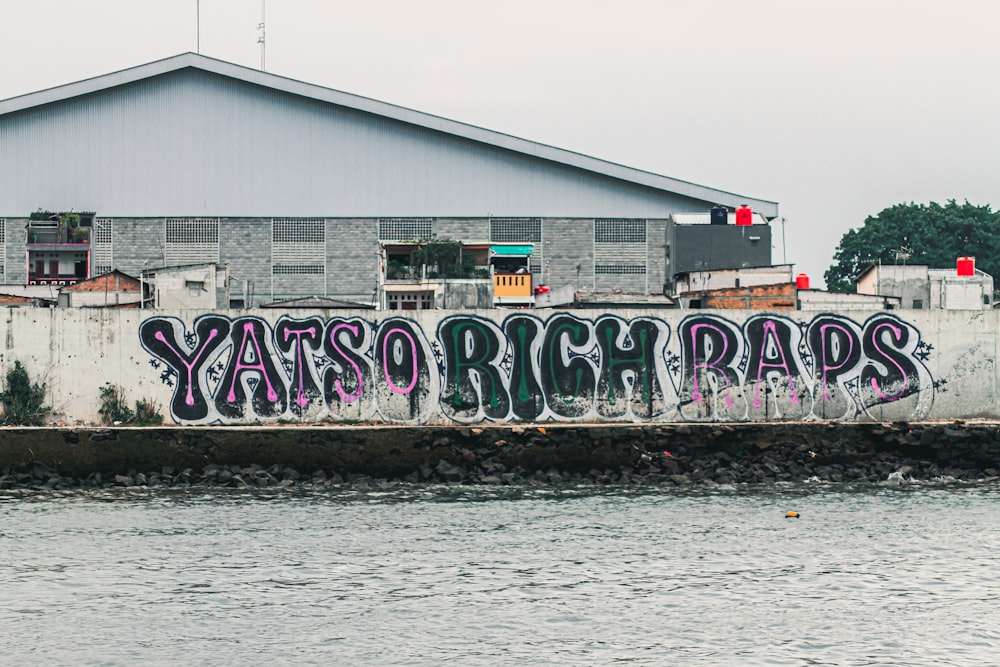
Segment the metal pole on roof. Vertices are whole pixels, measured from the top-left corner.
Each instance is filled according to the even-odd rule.
[[[783,260],[783,264],[787,264],[786,236],[785,235],[785,224],[786,220],[784,216],[780,217],[782,228],[782,244]]]
[[[200,0],[196,0],[196,53],[200,54]]]

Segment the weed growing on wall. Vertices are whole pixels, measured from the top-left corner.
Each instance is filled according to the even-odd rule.
[[[102,417],[102,422],[107,425],[157,425],[163,423],[163,416],[157,411],[156,406],[152,401],[145,399],[136,400],[134,409],[129,406],[125,397],[125,389],[119,386],[108,383],[100,388],[101,404],[99,413]]]
[[[45,405],[45,395],[46,385],[32,382],[26,370],[20,361],[15,360],[14,367],[7,372],[4,391],[0,392],[0,401],[4,406],[3,424],[8,425],[34,426],[42,424],[44,416],[48,413],[49,407]]]

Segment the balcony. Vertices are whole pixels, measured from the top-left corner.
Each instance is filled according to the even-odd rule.
[[[494,305],[530,305],[534,303],[534,295],[532,283],[532,275],[528,273],[496,273],[493,278],[494,288]]]
[[[385,281],[390,282],[400,281],[405,282],[420,282],[429,280],[454,279],[489,279],[489,268],[485,266],[454,265],[448,266],[443,270],[436,266],[414,266],[401,264],[395,261],[389,261],[386,270]]]
[[[81,226],[69,227],[63,223],[52,221],[32,221],[27,225],[27,243],[30,247],[43,245],[51,246],[74,245],[72,246],[90,245],[90,228]]]

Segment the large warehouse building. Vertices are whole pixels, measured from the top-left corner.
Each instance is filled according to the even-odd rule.
[[[412,110],[188,53],[129,69],[0,102],[0,280],[9,286],[67,284],[115,270],[137,276],[158,268],[216,262],[227,266],[232,283],[252,287],[259,303],[312,295],[396,307],[386,300],[415,297],[404,289],[389,293],[387,286],[396,277],[426,280],[412,272],[430,244],[455,241],[465,264],[483,271],[495,255],[506,261],[519,252],[535,285],[649,293],[663,291],[678,271],[770,264],[770,220],[777,216],[778,204],[676,180]],[[745,204],[755,212],[753,227],[715,226],[687,236],[678,230],[708,222],[709,209],[721,205],[732,211]],[[81,214],[69,220],[49,214],[69,211]]]

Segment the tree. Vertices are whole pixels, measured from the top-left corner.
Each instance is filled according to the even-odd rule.
[[[43,419],[50,409],[44,405],[46,389],[46,385],[32,382],[26,370],[19,360],[15,360],[14,365],[6,374],[6,386],[0,394],[0,401],[4,406],[3,425],[10,425],[36,426],[43,424]]]
[[[825,273],[827,289],[837,292],[854,292],[857,276],[871,264],[919,264],[934,268],[953,268],[958,256],[975,256],[979,270],[1000,278],[1000,212],[992,212],[989,205],[977,206],[966,201],[961,205],[950,199],[944,206],[933,202],[926,204],[898,204],[867,218],[860,229],[851,229],[843,236],[834,254],[834,262]]]

